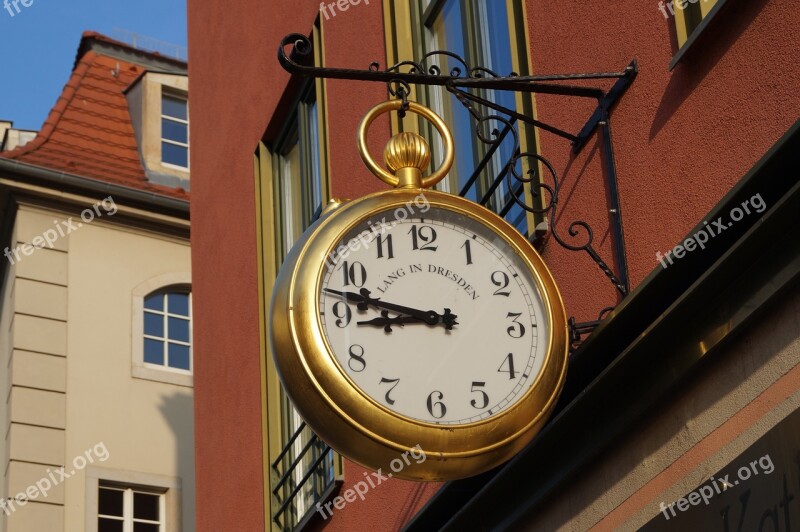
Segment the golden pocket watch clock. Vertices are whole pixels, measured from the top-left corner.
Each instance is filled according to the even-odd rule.
[[[565,378],[568,351],[566,314],[556,284],[537,252],[515,228],[485,208],[461,197],[428,189],[445,176],[454,160],[453,138],[445,124],[432,110],[410,101],[408,110],[431,120],[441,136],[446,150],[443,165],[432,176],[421,176],[431,157],[427,143],[417,135],[403,132],[390,140],[383,155],[391,172],[379,167],[365,148],[369,126],[379,114],[400,109],[400,100],[378,104],[366,115],[359,129],[358,148],[363,161],[376,176],[396,188],[331,206],[292,248],[278,274],[271,305],[270,334],[277,369],[287,394],[309,427],[335,450],[366,467],[387,470],[389,463],[414,447],[420,449],[427,458],[392,474],[411,480],[448,480],[475,475],[505,462],[522,449],[540,429],[554,407]]]

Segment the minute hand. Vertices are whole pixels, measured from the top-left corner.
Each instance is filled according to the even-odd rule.
[[[430,325],[435,325],[439,323],[444,323],[447,329],[451,329],[455,322],[456,315],[450,313],[449,309],[445,309],[443,316],[432,310],[425,311],[382,301],[378,298],[372,298],[368,289],[362,288],[359,293],[338,291],[328,288],[324,288],[326,292],[338,295],[344,297],[351,302],[358,303],[359,310],[366,310],[367,306],[390,310],[413,317]]]

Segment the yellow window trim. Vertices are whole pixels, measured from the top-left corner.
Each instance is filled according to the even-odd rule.
[[[273,507],[276,507],[272,495],[272,457],[277,456],[281,448],[280,397],[280,385],[269,347],[267,323],[270,297],[276,274],[276,217],[273,211],[274,199],[272,156],[264,144],[260,141],[254,161],[256,204],[256,220],[259,316],[260,361],[261,379],[261,418],[263,443],[262,444],[262,457],[264,490],[265,530],[279,530],[272,522]],[[271,419],[279,422],[270,423]]]
[[[384,28],[387,68],[404,60],[412,60],[418,56],[413,38],[408,38],[412,30],[412,2],[388,0],[383,0]],[[390,117],[391,123],[391,135],[404,131],[420,134],[418,120],[409,116],[403,121],[402,128],[396,113],[392,113]],[[418,101],[416,86],[411,85],[409,99]],[[409,33],[398,32],[397,28],[402,28]],[[401,39],[399,35],[405,35]]]
[[[717,3],[718,0],[700,0],[701,14],[704,19],[710,12]]]
[[[673,6],[675,12],[674,19],[675,17],[676,36],[679,49],[688,40],[687,27],[687,22],[685,14],[685,10],[681,9],[676,5]],[[674,0],[677,3],[683,0]]]
[[[693,3],[698,3],[701,15],[701,20],[707,16],[718,2],[718,0],[696,0],[696,2],[689,2],[689,0],[672,0],[674,13],[677,43],[679,50],[686,43],[694,30],[689,31],[689,21],[685,13]],[[684,10],[679,7],[678,3],[684,3],[680,5],[685,5]]]
[[[526,2],[519,2],[515,0],[506,0],[509,29],[511,35],[523,35],[524,39],[511,42],[512,65],[516,71],[522,75],[521,65],[528,65],[524,73],[529,75],[533,71]],[[537,119],[537,110],[535,94],[515,92],[517,109],[524,115]],[[540,136],[536,134],[535,127],[520,123],[519,132],[521,149],[532,145],[536,153],[541,153]],[[531,186],[527,183],[524,189],[525,204],[541,208],[542,204],[542,198],[535,202],[532,193]],[[527,211],[527,219],[530,234],[534,233],[535,225],[544,217]],[[521,161],[522,177],[529,175],[531,168],[531,160],[524,156]],[[538,176],[544,176],[542,162],[536,161]],[[524,50],[519,49],[524,45]]]

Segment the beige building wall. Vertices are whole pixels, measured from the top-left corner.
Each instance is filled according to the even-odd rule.
[[[11,377],[9,367],[12,350],[12,328],[14,312],[13,299],[13,281],[15,270],[14,266],[6,266],[5,273],[0,282],[0,427],[0,503],[5,500],[8,495],[7,477],[9,460],[8,455],[8,443],[7,439],[9,428],[7,399],[10,391]],[[6,514],[0,506],[0,532],[6,532]]]
[[[96,527],[97,486],[100,479],[167,487],[167,515],[172,525],[167,530],[194,530],[193,388],[134,377],[132,370],[132,331],[134,327],[132,300],[134,288],[164,274],[180,274],[190,279],[190,254],[189,241],[123,225],[105,216],[83,225],[55,242],[54,249],[39,249],[9,270],[12,290],[6,290],[0,326],[10,326],[12,348],[0,351],[10,366],[5,380],[8,402],[0,401],[0,418],[3,422],[7,458],[3,459],[3,493],[18,494],[46,478],[59,478],[51,472],[63,465],[70,476],[46,494],[17,507],[5,520],[0,520],[0,532],[89,531]],[[16,218],[16,241],[28,243],[54,225],[54,220],[79,219],[80,208],[68,213],[21,205]]]
[[[1,531],[61,530],[64,526],[63,489],[53,489],[46,497],[32,491],[37,481],[48,476],[47,470],[60,468],[64,463],[66,416],[65,411],[66,340],[67,336],[67,270],[68,238],[54,243],[53,249],[29,250],[29,257],[22,252],[13,257],[14,263],[9,269],[3,305],[3,320],[9,322],[8,345],[4,358],[5,387],[3,391],[5,452],[3,465],[4,505]],[[53,213],[21,207],[17,213],[11,241],[16,245],[30,245],[35,237],[53,225]]]

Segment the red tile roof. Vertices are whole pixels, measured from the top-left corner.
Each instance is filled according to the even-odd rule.
[[[88,48],[78,60],[67,84],[36,138],[27,144],[14,150],[0,153],[0,157],[16,160],[33,165],[181,199],[188,199],[189,192],[152,183],[147,180],[138,149],[124,90],[146,70],[145,66],[104,55]],[[92,32],[84,32],[79,50],[84,50],[84,44],[90,39],[101,41],[141,53],[127,45]]]

